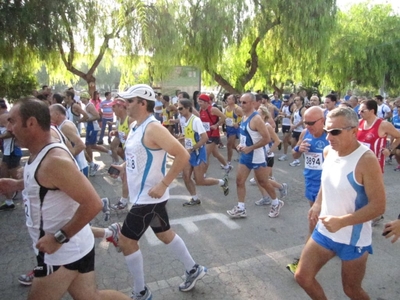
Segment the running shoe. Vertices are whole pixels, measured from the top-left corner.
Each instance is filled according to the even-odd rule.
[[[239,206],[235,206],[232,210],[228,210],[227,213],[227,214],[233,218],[242,218],[247,217],[246,213],[246,209],[240,209]]]
[[[152,298],[152,294],[150,290],[147,286],[145,286],[145,290],[141,291],[140,293],[136,294],[133,292],[132,291],[131,299],[138,300],[151,300]]]
[[[297,269],[299,261],[299,259],[294,259],[293,263],[287,265],[286,268],[294,275]]]
[[[286,161],[287,159],[287,155],[283,155],[279,157],[278,160],[281,161]]]
[[[255,201],[255,205],[260,206],[266,205],[270,205],[272,200],[271,199],[270,197],[264,197],[266,198],[262,197],[264,198],[259,199],[261,200]]]
[[[221,186],[222,189],[225,197],[226,196],[229,194],[229,188],[228,177],[226,176],[223,177],[224,183],[225,184]]]
[[[126,208],[127,207],[127,203],[123,203],[120,199],[118,202],[118,203],[115,204],[111,206],[111,209],[116,210],[122,210]]]
[[[183,206],[190,206],[199,205],[201,204],[201,200],[200,199],[196,199],[196,200],[192,198],[190,200],[184,203],[183,202]]]
[[[256,185],[257,184],[255,178],[251,178],[249,181],[252,185]]]
[[[280,197],[281,199],[287,196],[288,188],[287,184],[286,183],[282,183],[282,187],[279,189],[280,195]]]
[[[374,227],[378,225],[384,220],[384,216],[382,215],[378,217],[373,220],[372,221],[371,226]]]
[[[280,212],[280,209],[284,206],[284,202],[281,200],[279,200],[279,204],[275,205],[273,205],[272,204],[271,209],[268,215],[269,217],[274,218],[278,217]]]
[[[391,165],[392,163],[392,157],[387,157],[385,161],[385,163]]]
[[[393,170],[396,171],[400,171],[400,165],[399,165]]]
[[[299,160],[295,159],[297,160],[294,160],[292,163],[288,164],[293,167],[299,166],[301,164]]]
[[[183,292],[189,291],[194,288],[197,281],[201,279],[205,276],[207,272],[207,268],[203,266],[196,264],[190,272],[186,272],[186,276],[185,281],[180,284],[179,286],[179,290]]]
[[[89,169],[89,176],[93,177],[95,176],[97,171],[99,168],[99,164],[95,164],[97,163],[93,164],[93,166],[90,166]]]
[[[15,209],[15,205],[13,204],[8,205],[5,201],[0,207],[0,211],[10,211]]]
[[[23,285],[28,286],[32,285],[32,282],[34,278],[34,272],[33,270],[29,272],[30,273],[20,275],[18,278],[18,281]]]
[[[110,210],[109,199],[107,198],[102,198],[103,207],[102,209],[103,213],[105,213]]]
[[[121,250],[119,246],[118,245],[119,236],[121,229],[121,227],[119,223],[113,223],[107,228],[112,231],[112,235],[109,237],[105,239],[109,242],[110,242],[116,247],[117,251],[117,252],[121,252]]]
[[[233,166],[229,164],[227,168],[225,166],[224,168],[226,175],[230,173],[229,172],[233,169]]]

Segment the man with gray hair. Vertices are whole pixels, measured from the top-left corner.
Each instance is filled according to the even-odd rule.
[[[299,264],[295,274],[295,279],[312,299],[327,299],[323,289],[315,277],[322,267],[336,255],[342,260],[342,279],[343,289],[347,297],[354,299],[369,299],[368,294],[362,289],[362,281],[365,273],[368,254],[372,252],[372,235],[371,220],[382,214],[385,210],[385,192],[382,175],[377,158],[372,151],[357,140],[358,122],[357,116],[353,109],[339,107],[328,113],[325,128],[330,146],[325,147],[324,154],[325,159],[321,177],[321,187],[316,200],[309,212],[309,222],[316,224],[315,230],[303,249]]]

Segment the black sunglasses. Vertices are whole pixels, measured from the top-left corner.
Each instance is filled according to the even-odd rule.
[[[337,128],[328,130],[324,128],[324,131],[327,133],[331,134],[333,136],[337,136],[341,134],[343,130],[349,130],[355,128],[355,126],[350,126],[352,127],[341,128]]]
[[[184,109],[184,107],[178,107],[179,112],[180,111]]]
[[[324,119],[322,117],[314,121],[309,121],[311,122],[304,121],[303,123],[308,126],[312,126],[316,124],[316,122],[317,122],[322,119]]]

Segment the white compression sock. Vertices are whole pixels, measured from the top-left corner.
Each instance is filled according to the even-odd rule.
[[[133,289],[135,294],[138,294],[145,289],[144,275],[143,266],[143,258],[140,248],[139,250],[127,256],[125,256],[126,263],[128,268],[130,272],[133,277]]]
[[[176,233],[175,236],[173,240],[168,244],[167,245],[168,248],[175,256],[178,259],[183,263],[186,270],[188,272],[192,269],[195,264],[195,262],[191,256],[183,240]]]

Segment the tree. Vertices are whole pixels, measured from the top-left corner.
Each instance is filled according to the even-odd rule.
[[[322,77],[325,84],[331,86],[336,90],[343,91],[352,83],[357,86],[366,88],[372,90],[377,90],[383,85],[390,90],[398,87],[400,82],[400,58],[398,54],[398,49],[400,45],[400,16],[393,11],[390,5],[377,5],[371,6],[367,3],[354,5],[346,12],[340,12],[338,15],[338,21],[336,30],[332,37],[328,54],[328,58],[321,68],[326,75]]]
[[[226,90],[232,93],[241,92],[254,77],[260,65],[260,61],[266,59],[265,64],[273,73],[270,77],[278,77],[278,73],[289,74],[292,67],[300,67],[299,75],[307,76],[304,66],[311,61],[319,61],[323,57],[310,48],[311,44],[324,48],[324,37],[328,36],[333,25],[336,11],[334,0],[281,0],[261,1],[257,0],[250,1],[238,0],[190,0],[184,3],[180,1],[160,1],[156,2],[155,23],[163,26],[158,25],[153,32],[153,58],[156,63],[168,59],[174,62],[179,59],[180,63],[186,65],[194,65],[207,72],[209,80],[215,80]],[[267,55],[260,58],[260,53]],[[166,41],[165,36],[171,37]]]

